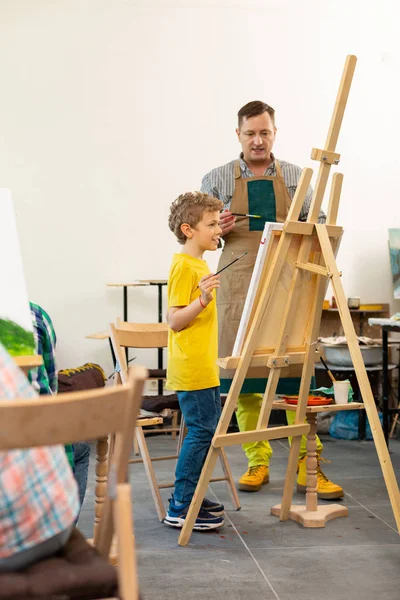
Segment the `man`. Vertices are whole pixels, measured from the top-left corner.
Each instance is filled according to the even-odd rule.
[[[50,317],[42,307],[30,302],[30,306],[35,343],[35,350],[37,354],[42,356],[43,360],[42,365],[29,371],[28,378],[34,388],[40,395],[44,394],[48,395],[57,394],[58,390],[58,381],[55,356],[56,336],[52,321]],[[65,449],[69,463],[73,471],[78,484],[80,503],[82,507],[86,491],[89,465],[90,447],[87,442],[77,442],[79,443],[65,445]]]
[[[203,178],[201,191],[218,198],[224,202],[225,211],[221,215],[220,225],[225,243],[218,267],[218,271],[234,258],[247,250],[247,255],[227,270],[221,280],[217,296],[219,335],[219,357],[231,356],[265,221],[284,223],[301,174],[301,167],[276,159],[272,152],[277,130],[275,124],[275,110],[263,102],[253,100],[238,111],[238,127],[236,131],[242,150],[239,159],[214,169]],[[272,450],[268,441],[243,444],[248,461],[248,470],[239,480],[239,490],[252,492],[257,491],[269,481],[269,466]],[[237,420],[241,431],[255,430],[267,379],[246,379],[238,399]],[[322,472],[318,460],[317,485],[318,496],[323,499],[336,499],[344,496],[342,488],[330,481]],[[298,466],[297,490],[306,493],[306,439],[303,435]],[[294,394],[298,392],[300,380],[281,379],[277,389],[278,393]],[[306,221],[313,192],[309,187],[300,215],[300,220]],[[228,392],[233,374],[221,369],[221,392]],[[294,423],[295,412],[287,412],[288,423]],[[322,451],[322,444],[317,437],[317,451],[319,459]],[[322,212],[319,216],[319,222],[325,222],[325,216]],[[244,215],[260,215],[261,219],[248,217]]]

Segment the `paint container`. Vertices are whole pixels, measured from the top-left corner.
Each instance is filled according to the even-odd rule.
[[[358,297],[349,297],[347,301],[349,309],[359,309],[360,307],[360,298]]]
[[[333,382],[334,392],[335,403],[339,405],[343,405],[348,403],[349,390],[350,386],[350,380],[346,380],[344,381],[337,381]]]

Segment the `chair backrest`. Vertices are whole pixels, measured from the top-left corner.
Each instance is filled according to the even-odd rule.
[[[112,456],[108,479],[108,493],[105,502],[103,515],[99,527],[98,538],[95,544],[101,555],[108,557],[112,539],[115,529],[117,534],[119,551],[119,563],[118,574],[120,597],[124,600],[137,600],[139,596],[132,521],[131,490],[127,482],[128,462],[134,435],[134,426],[142,399],[144,383],[148,374],[146,368],[135,366],[130,371],[128,379],[123,385],[81,392],[67,393],[58,396],[0,401],[0,451],[68,443],[88,439],[103,438],[110,434],[115,434],[115,450]]]
[[[167,347],[168,343],[168,323],[139,323],[125,322],[118,319],[116,323],[110,323],[110,337],[116,358],[121,368],[121,376],[122,382],[126,381],[128,369],[124,348],[160,348]]]
[[[0,402],[0,450],[22,449],[30,447],[72,443],[87,439],[96,439],[105,437],[109,434],[125,434],[127,430],[127,420],[134,424],[140,406],[144,382],[147,376],[147,370],[142,367],[136,367],[131,370],[129,379],[121,386],[58,395]]]

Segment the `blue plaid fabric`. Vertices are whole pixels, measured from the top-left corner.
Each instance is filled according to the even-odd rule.
[[[40,394],[56,394],[58,390],[58,386],[57,373],[55,359],[56,336],[52,322],[46,311],[36,304],[30,303],[31,314],[33,323],[36,353],[43,357],[43,365],[30,370],[28,377],[34,389]]]
[[[55,331],[51,319],[45,310],[37,304],[30,303],[31,314],[32,318],[36,353],[43,357],[43,365],[30,370],[28,376],[29,381],[32,383],[32,386],[40,395],[45,394],[49,395],[58,393],[58,381],[55,357],[56,337]],[[71,468],[74,469],[74,445],[68,444],[65,449]]]

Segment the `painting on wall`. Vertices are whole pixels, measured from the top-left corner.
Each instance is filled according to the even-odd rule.
[[[395,299],[400,299],[400,229],[389,229],[389,248],[391,268],[393,282],[394,296]]]
[[[2,282],[0,296],[0,341],[12,356],[33,355],[35,346],[34,341],[33,328],[25,280],[12,200],[10,191],[6,189],[0,189],[0,249]]]

